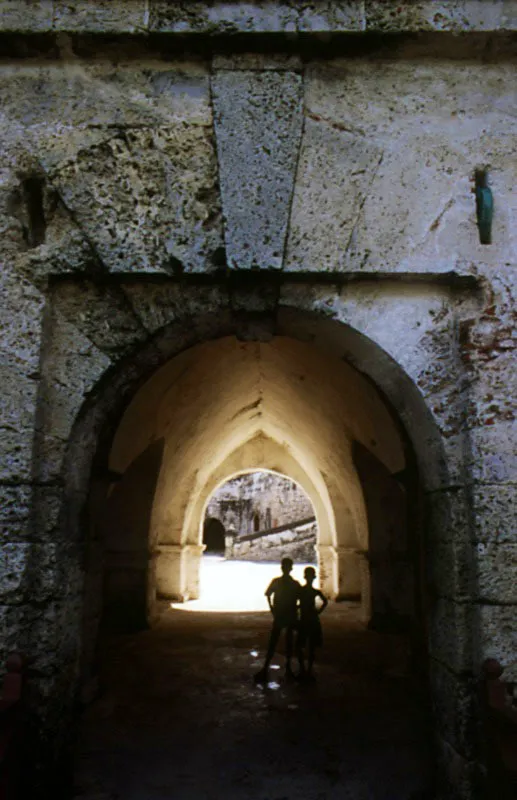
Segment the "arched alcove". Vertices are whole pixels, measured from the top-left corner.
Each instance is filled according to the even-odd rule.
[[[323,586],[330,597],[368,595],[368,570],[364,560],[368,550],[368,530],[362,487],[353,459],[353,442],[358,441],[383,463],[389,474],[402,471],[405,465],[404,448],[396,424],[378,392],[356,369],[307,343],[282,335],[267,343],[243,342],[229,336],[191,347],[163,365],[135,395],[124,414],[113,439],[108,465],[111,472],[124,475],[152,441],[163,441],[163,455],[155,490],[147,543],[154,560],[156,597],[177,601],[199,595],[199,568],[203,547],[199,535],[200,510],[216,483],[239,467],[277,469],[299,481],[311,498],[322,526],[318,546]]]
[[[208,493],[230,474],[250,467],[276,469],[297,481],[312,498],[321,535],[319,556],[323,579],[333,586],[332,597],[362,594],[365,618],[375,616],[376,591],[369,592],[370,577],[376,577],[368,558],[370,505],[357,456],[358,443],[394,481],[403,482],[407,504],[405,541],[411,543],[397,554],[397,581],[405,580],[413,597],[404,599],[412,608],[396,609],[400,599],[383,589],[381,608],[412,619],[412,628],[425,634],[426,625],[414,622],[422,610],[422,520],[417,512],[418,487],[433,488],[447,473],[440,436],[422,397],[403,370],[375,343],[342,323],[291,308],[278,310],[278,335],[269,342],[243,342],[235,338],[233,324],[224,314],[203,316],[187,328],[178,319],[109,371],[86,402],[74,428],[67,457],[65,514],[69,534],[91,539],[88,574],[98,574],[97,552],[103,548],[101,518],[106,509],[106,501],[148,448],[160,441],[161,459],[154,488],[147,537],[138,550],[147,554],[147,617],[152,623],[157,597],[177,599],[195,596],[200,556],[199,522]],[[97,628],[100,584],[90,580],[84,602],[83,674],[88,675]],[[257,384],[256,377],[269,369],[271,392]],[[397,587],[392,573],[383,585]],[[209,374],[208,382],[200,386],[200,376]],[[387,557],[387,572],[394,561]]]
[[[219,519],[213,517],[209,517],[204,520],[203,527],[202,543],[207,553],[212,553],[223,554],[225,550],[225,528],[223,524]]]
[[[212,490],[204,503],[200,524],[202,540],[204,544],[207,523],[214,515],[224,522],[228,536],[225,551],[226,558],[242,558],[246,560],[273,561],[278,565],[282,557],[289,556],[296,560],[299,552],[304,553],[303,559],[312,564],[317,561],[316,548],[319,538],[317,531],[317,518],[313,503],[303,487],[289,476],[276,470],[252,467],[247,470],[229,475]],[[305,545],[297,544],[298,538],[305,540]],[[281,552],[281,542],[287,550]],[[312,526],[310,531],[306,530],[308,525]]]

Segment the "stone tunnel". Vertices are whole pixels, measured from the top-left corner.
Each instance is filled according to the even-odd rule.
[[[2,354],[1,459],[0,652],[28,655],[26,797],[128,798],[275,797],[470,800],[495,796],[477,687],[484,659],[497,658],[510,685],[516,681],[515,334],[516,200],[515,6],[507,0],[424,2],[368,0],[223,2],[4,0],[0,21],[0,90],[2,113],[0,326]],[[230,477],[252,470],[271,470],[299,484],[311,501],[317,521],[317,568],[320,588],[331,601],[317,690],[276,682],[262,692],[251,681],[270,624],[266,615],[202,616],[177,610],[199,596],[205,508],[214,490]],[[90,777],[80,789],[77,776],[87,761]],[[231,730],[216,751],[214,731]],[[266,749],[271,736],[280,743],[278,753]]]

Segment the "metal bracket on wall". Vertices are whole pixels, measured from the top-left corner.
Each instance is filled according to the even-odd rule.
[[[493,200],[492,192],[488,184],[488,174],[486,169],[477,169],[475,175],[475,184],[476,206],[477,222],[481,244],[492,244]]]

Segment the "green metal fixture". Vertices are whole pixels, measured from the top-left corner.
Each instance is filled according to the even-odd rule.
[[[475,179],[476,209],[479,234],[481,244],[492,244],[493,201],[493,195],[488,183],[488,179],[487,170],[476,170]]]

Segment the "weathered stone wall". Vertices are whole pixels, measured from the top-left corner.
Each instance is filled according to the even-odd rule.
[[[313,522],[287,528],[274,532],[267,532],[256,538],[251,535],[233,540],[229,546],[225,556],[240,560],[264,562],[280,562],[283,557],[290,557],[296,563],[315,564],[317,560],[315,547],[317,536],[317,525]]]
[[[258,472],[238,476],[225,483],[213,494],[207,507],[206,515],[221,520],[227,532],[238,537],[258,531],[263,531],[314,516],[314,510],[308,497],[296,483],[282,476],[264,472]]]
[[[517,604],[515,346],[517,67],[505,34],[517,25],[514,2],[383,3],[214,3],[25,3],[3,0],[0,93],[2,111],[0,327],[2,352],[0,629],[3,652],[19,647],[35,657],[37,702],[55,731],[71,706],[82,659],[93,652],[100,612],[104,541],[94,522],[115,482],[104,457],[123,409],[154,368],[191,345],[225,335],[265,340],[278,333],[307,341],[356,365],[383,392],[415,455],[422,501],[414,511],[415,531],[425,525],[425,611],[431,684],[441,756],[450,778],[446,796],[471,797],[480,762],[473,687],[483,657],[496,656],[508,668],[517,661],[515,617]],[[492,245],[480,245],[472,190],[475,169],[487,168],[495,204]],[[248,55],[215,35],[234,32],[300,34],[264,48],[251,41]],[[347,40],[354,53],[333,57],[332,33],[379,33]],[[188,57],[163,45],[176,32],[193,35]],[[340,398],[323,415],[339,419]],[[429,31],[413,39],[382,35]],[[95,33],[117,34],[113,40],[96,40]],[[460,40],[439,31],[468,32]]]

